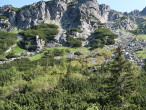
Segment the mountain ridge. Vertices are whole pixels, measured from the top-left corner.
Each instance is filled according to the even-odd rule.
[[[63,0],[55,0],[51,1],[47,1],[47,2],[42,1],[35,3],[31,5],[25,6],[20,9],[8,5],[6,6],[0,7],[0,12],[1,16],[0,21],[0,30],[5,30],[9,31],[16,30],[23,30],[30,27],[37,25],[40,25],[45,23],[50,24],[55,24],[59,26],[59,32],[56,36],[53,41],[48,41],[46,45],[49,47],[63,46],[67,46],[68,40],[74,41],[81,42],[81,46],[90,46],[97,43],[102,42],[98,40],[100,39],[93,39],[96,38],[94,34],[96,33],[97,29],[102,29],[107,31],[107,30],[103,28],[107,28],[118,35],[123,37],[125,35],[121,35],[119,31],[117,30],[122,30],[129,31],[135,33],[146,33],[144,29],[146,25],[145,20],[145,8],[141,11],[137,10],[135,10],[129,13],[123,13],[113,10],[107,5],[103,4],[99,4],[96,0]],[[110,38],[108,37],[110,36],[106,35],[106,39]],[[114,43],[113,39],[110,43]],[[143,44],[141,47],[142,47],[143,50]],[[129,35],[128,33],[126,37]],[[133,36],[132,34],[132,38],[133,40]],[[22,36],[25,37],[27,36]]]

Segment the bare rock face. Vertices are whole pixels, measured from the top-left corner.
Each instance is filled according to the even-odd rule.
[[[35,41],[36,45],[36,50],[39,51],[43,49],[41,48],[45,46],[45,42],[42,38],[41,40],[37,34],[36,36],[36,43]]]
[[[41,1],[37,3],[35,3],[31,5],[22,7],[19,11],[17,11],[11,10],[12,6],[10,5],[5,6],[0,8],[0,14],[7,16],[9,18],[8,21],[10,22],[11,26],[15,26],[19,29],[23,29],[36,25],[43,23],[54,23],[59,25],[65,30],[67,30],[69,28],[79,28],[84,31],[83,32],[80,36],[81,37],[87,38],[90,34],[92,32],[97,28],[98,28],[98,23],[99,21],[103,23],[108,23],[108,21],[112,21],[119,18],[123,16],[123,13],[121,13],[111,10],[110,7],[104,4],[99,5],[97,1],[95,0],[52,0],[54,1],[49,1],[47,2]],[[129,24],[127,28],[124,29],[129,29],[130,25]],[[129,21],[127,20],[125,23],[126,23]],[[122,26],[121,24],[120,28]]]
[[[108,17],[108,20],[111,21],[115,20],[122,17],[123,15],[123,14],[114,10],[111,10]]]
[[[146,6],[140,13],[141,15],[146,16]]]
[[[39,2],[31,5],[22,7],[19,11],[16,12],[10,9],[13,6],[5,6],[0,8],[0,14],[6,15],[9,19],[11,26],[15,26],[19,29],[24,29],[30,27],[34,25],[37,25],[45,22],[46,23],[54,23],[60,25],[61,25],[62,28],[66,30],[68,28],[82,28],[86,32],[81,35],[87,37],[90,33],[90,32],[94,31],[94,28],[97,28],[96,22],[100,19],[100,14],[99,6],[96,0],[54,0],[52,1],[45,2],[41,1]]]
[[[109,15],[111,10],[110,7],[104,4],[101,4],[100,6],[101,16],[100,20],[102,23],[106,23],[108,20]]]
[[[138,10],[133,10],[135,11],[131,11],[131,12],[127,14],[134,16],[139,16],[140,15],[140,11]]]
[[[108,26],[107,27],[114,29],[131,30],[136,27],[136,24],[130,19],[128,14],[115,11],[116,10],[111,10],[108,17],[108,23],[107,21]]]
[[[79,28],[84,31],[83,32],[80,36],[86,38],[96,29],[94,28],[98,28],[98,23],[99,21],[108,25],[107,27],[113,28],[109,24],[115,24],[116,21],[122,17],[125,16],[129,17],[130,16],[137,16],[141,15],[145,16],[146,14],[146,8],[144,9],[140,12],[139,10],[135,10],[129,13],[121,13],[110,9],[110,7],[104,4],[99,5],[97,1],[98,0],[53,0],[51,1],[46,1],[48,2],[41,1],[37,3],[35,3],[31,5],[22,7],[21,9],[17,11],[11,10],[11,8],[15,8],[10,5],[5,5],[7,6],[0,7],[0,14],[8,17],[8,20],[10,24],[10,26],[14,26],[18,28],[19,29],[23,29],[36,25],[43,23],[54,23],[61,26],[65,31],[69,28]],[[127,17],[127,20],[123,21],[119,25],[118,27],[122,29],[132,29],[134,25],[131,21],[135,21],[135,18],[130,17],[130,21]],[[127,23],[128,25],[125,24]]]
[[[10,30],[10,24],[8,20],[6,19],[0,19],[0,31],[5,30]]]
[[[55,23],[59,25],[60,24],[65,11],[67,10],[67,6],[66,2],[65,2],[61,0],[55,0],[53,1],[44,2],[42,1],[37,3],[26,7],[25,8],[24,10],[23,8],[18,12],[17,17],[17,22],[18,28],[25,28],[30,27],[34,25],[40,24],[44,22],[47,23]]]

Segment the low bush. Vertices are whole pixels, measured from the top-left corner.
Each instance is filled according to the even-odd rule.
[[[0,31],[0,55],[2,55],[10,46],[14,45],[17,41],[17,35],[16,34],[4,31]]]
[[[26,30],[20,32],[19,34],[24,36],[24,40],[22,41],[21,42],[22,46],[25,47],[25,45],[29,45],[30,49],[29,47],[30,51],[31,49],[33,50],[35,48],[31,41],[34,41],[36,39],[36,35],[38,35],[40,38],[41,39],[45,40],[47,42],[49,40],[54,40],[55,35],[57,35],[59,31],[58,28],[58,26],[54,24],[43,24],[39,25],[33,26],[27,29],[24,29]]]
[[[11,7],[10,10],[13,11],[17,12],[22,8],[19,8]]]
[[[84,55],[80,52],[78,51],[73,54],[80,56],[81,55]]]
[[[0,14],[0,19],[8,19],[8,17],[1,15]]]
[[[19,57],[13,53],[8,53],[10,54],[6,55],[6,58],[10,59],[8,58],[14,58]]]
[[[74,31],[80,33],[84,32],[79,28],[71,28],[67,30],[70,31]]]
[[[39,35],[39,37],[47,41],[47,39],[52,40],[54,39],[55,35],[57,35],[59,31],[58,30],[58,26],[53,24],[42,24],[40,25],[34,26],[30,28],[26,29],[25,30],[20,32],[19,34],[23,35],[24,36],[24,40],[31,40],[35,39],[36,35]]]
[[[114,39],[118,37],[117,35],[112,32],[108,29],[104,28],[100,28],[94,31],[96,32],[93,33],[94,37],[95,38],[91,40],[90,43],[93,48],[101,48],[105,45],[111,45],[115,43],[115,40]]]
[[[71,37],[73,36],[67,36],[67,42],[66,42],[68,46],[73,47],[81,47],[82,45],[82,43],[79,39],[75,38]]]

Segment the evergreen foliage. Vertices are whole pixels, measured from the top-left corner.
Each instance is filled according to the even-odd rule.
[[[17,12],[22,8],[19,8],[11,7],[10,10],[13,11]]]
[[[15,44],[16,44],[17,39],[17,35],[13,33],[11,33],[4,31],[0,31],[0,55],[2,55],[5,51],[9,49],[9,47]]]
[[[43,24],[39,25],[33,26],[30,28],[28,28],[23,31],[22,30],[19,34],[23,35],[24,37],[25,35],[24,40],[26,40],[26,41],[35,39],[36,35],[39,35],[40,38],[45,40],[49,39],[47,40],[53,40],[55,36],[56,35],[57,35],[59,31],[58,30],[58,26],[53,24]]]
[[[8,19],[8,17],[1,15],[0,14],[0,19],[6,19],[4,20]]]
[[[79,28],[72,28],[68,29],[69,32],[76,31],[74,32],[82,33],[83,31]]]
[[[67,40],[66,44],[71,47],[81,47],[82,45],[82,44],[81,40],[77,38],[73,38],[72,36],[67,36]]]
[[[94,39],[91,40],[90,43],[93,48],[101,48],[105,45],[111,45],[115,43],[114,39],[118,37],[117,35],[112,32],[108,29],[104,28],[100,28],[98,29],[93,33]]]
[[[116,57],[110,63],[101,65],[101,67],[98,66],[96,72],[91,71],[92,67],[88,67],[84,60],[85,59],[69,59],[64,57],[68,51],[66,50],[58,50],[52,49],[45,53],[45,56],[38,60],[32,61],[26,58],[24,59],[18,60],[0,65],[0,110],[38,110],[36,109],[43,110],[88,110],[92,109],[107,110],[144,110],[146,106],[145,103],[145,71],[142,71],[140,75],[138,74],[139,72],[135,66],[122,58],[122,52],[120,46],[117,50]],[[76,65],[72,66],[72,61],[80,61],[81,66]],[[62,59],[55,59],[55,56],[58,56],[60,54]],[[136,81],[139,84],[134,87]]]
[[[36,35],[38,35],[40,38],[41,39],[45,40],[46,42],[50,40],[54,40],[55,35],[57,35],[59,31],[58,29],[59,27],[57,25],[53,24],[42,24],[40,25],[33,26],[29,28],[28,28],[23,31],[22,30],[19,34],[24,36],[24,40],[23,40],[20,42],[23,48],[25,48],[26,44],[27,45],[29,46],[29,50],[33,50],[37,47],[30,41],[32,41],[36,39]]]
[[[107,79],[107,85],[108,85],[106,90],[108,91],[109,99],[109,103],[111,103],[115,106],[117,107],[124,108],[127,106],[128,106],[128,101],[127,103],[128,98],[132,96],[132,95],[135,91],[136,84],[135,79],[136,75],[135,73],[136,71],[134,67],[131,66],[133,65],[122,57],[123,55],[122,48],[120,45],[117,49],[117,50],[115,54],[116,54],[114,60],[113,60],[108,68],[109,69],[111,73],[111,77]]]

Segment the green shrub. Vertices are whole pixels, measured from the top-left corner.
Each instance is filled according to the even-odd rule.
[[[80,52],[78,51],[73,54],[80,56],[81,55],[84,55]]]
[[[0,55],[0,61],[4,61],[5,60],[3,55]]]
[[[55,49],[53,50],[54,56],[62,56],[63,54],[64,49]]]
[[[8,53],[10,54],[6,55],[6,58],[10,59],[8,58],[14,58],[19,57],[13,53]]]
[[[1,55],[11,46],[17,42],[17,35],[16,34],[4,31],[0,31],[0,55]]]
[[[10,24],[6,23],[0,23],[1,26],[8,26]]]
[[[8,17],[1,15],[0,14],[0,19],[6,19],[4,20],[8,19]]]
[[[75,38],[81,41],[87,41],[85,40],[87,39],[83,38],[79,37],[81,38]]]
[[[70,36],[67,37],[67,42],[66,42],[68,46],[73,47],[81,47],[82,46],[82,42],[78,39],[76,39]]]
[[[10,10],[13,11],[17,12],[22,8],[19,8],[11,7]]]
[[[35,6],[31,5],[31,6],[33,9],[37,9],[37,6]]]
[[[25,45],[29,45],[32,50],[33,48],[34,50],[35,46],[29,42],[32,40],[35,40],[36,39],[36,35],[40,36],[39,37],[47,42],[49,40],[54,40],[55,35],[57,35],[59,31],[58,28],[58,26],[54,24],[40,24],[42,25],[38,25],[30,27],[31,28],[25,29],[26,30],[20,32],[19,34],[23,35],[24,37],[24,41],[21,41],[22,46],[24,47]]]
[[[96,30],[95,30],[94,34],[93,32],[94,37],[90,42],[91,46],[94,48],[101,48],[105,45],[111,45],[115,43],[115,40],[114,39],[118,37],[117,35],[112,32],[108,29],[104,28],[100,28]]]
[[[67,30],[69,31],[73,31],[81,33],[84,32],[79,28],[71,28]]]
[[[119,19],[122,21],[126,19],[128,18],[125,16],[124,16]]]
[[[53,40],[55,36],[56,35],[57,35],[59,31],[58,30],[58,26],[53,24],[40,24],[42,25],[37,25],[30,28],[26,29],[25,30],[20,32],[19,34],[23,35],[24,36],[24,40],[31,40],[35,39],[36,35],[39,35],[40,38],[45,40],[46,41],[48,40],[46,39]]]

